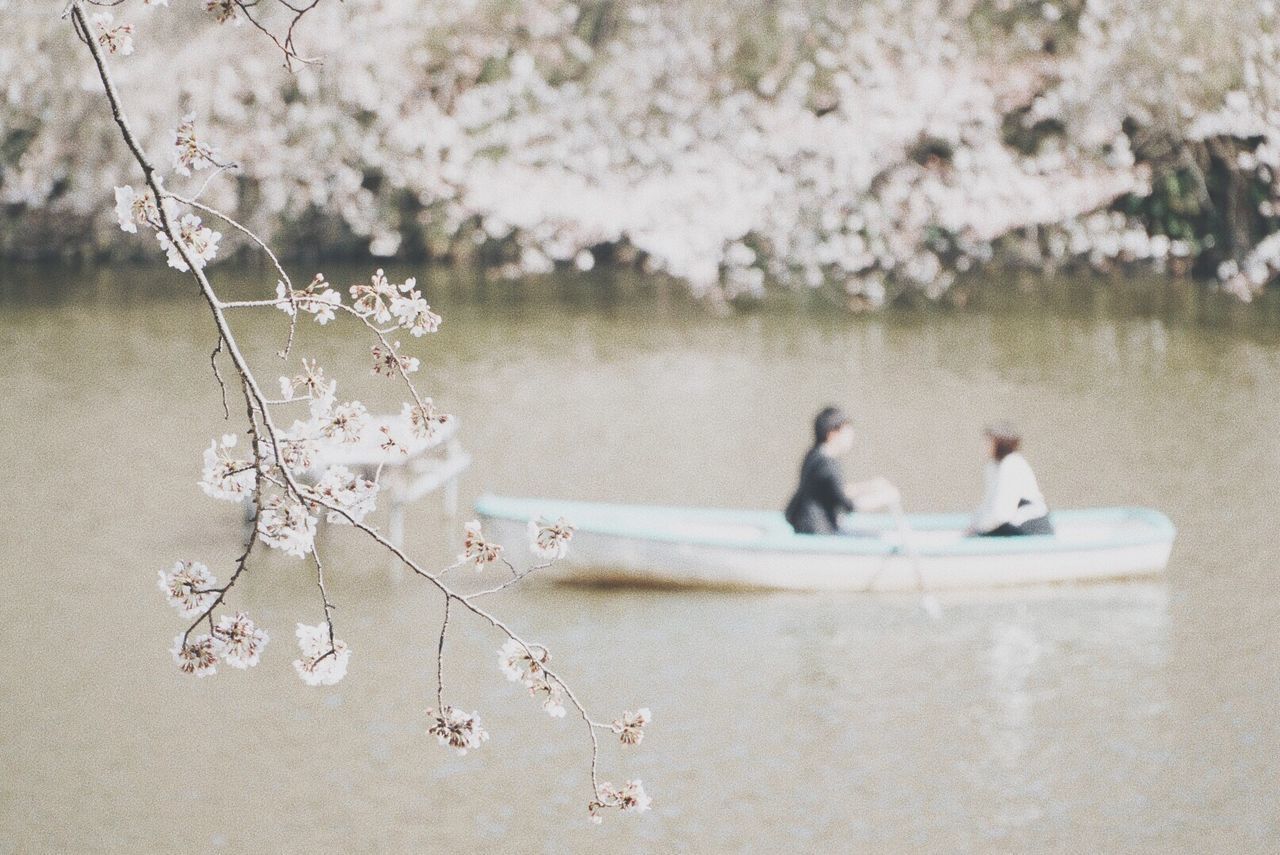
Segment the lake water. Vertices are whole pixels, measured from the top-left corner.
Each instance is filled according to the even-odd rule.
[[[1179,286],[1112,289],[1062,281],[1031,295],[980,291],[965,309],[898,309],[865,317],[789,301],[720,315],[671,288],[621,278],[482,285],[465,275],[433,274],[427,296],[446,321],[439,335],[415,343],[426,391],[462,420],[462,441],[476,459],[464,482],[464,504],[480,492],[694,505],[780,507],[791,487],[815,409],[834,401],[856,413],[860,447],[844,464],[849,476],[883,474],[900,485],[908,510],[966,509],[978,500],[982,423],[1014,418],[1052,505],[1143,504],[1163,509],[1180,528],[1168,573],[1158,581],[944,596],[945,618],[932,623],[909,597],[587,590],[532,584],[495,597],[491,607],[555,652],[561,671],[599,718],[647,704],[655,716],[643,745],[625,750],[606,739],[600,763],[605,780],[644,779],[653,812],[586,823],[587,750],[580,722],[550,719],[497,671],[495,633],[459,617],[449,641],[448,701],[480,712],[493,739],[461,759],[425,735],[425,708],[434,705],[434,647],[441,603],[421,581],[392,572],[347,532],[325,532],[338,631],[354,649],[348,678],[335,687],[306,688],[292,672],[294,622],[321,619],[309,569],[275,555],[257,561],[234,599],[273,633],[259,668],[193,681],[174,669],[167,649],[181,624],[155,588],[156,571],[188,556],[225,572],[239,538],[237,510],[198,491],[201,449],[226,429],[207,360],[214,341],[208,315],[185,279],[168,271],[23,268],[0,271],[0,505],[5,513],[0,549],[0,852],[326,851],[683,852],[762,851],[1276,851],[1280,824],[1280,661],[1276,483],[1280,480],[1280,329],[1275,305],[1234,307]],[[344,393],[387,407],[393,399],[366,373],[367,345],[349,328],[305,329],[296,350],[350,379]],[[438,564],[456,555],[462,527],[426,499],[410,515],[410,550]],[[272,381],[284,316],[266,311],[241,317],[241,334]],[[264,271],[214,268],[239,294],[264,293],[275,281]],[[364,274],[333,268],[330,279],[346,285]]]

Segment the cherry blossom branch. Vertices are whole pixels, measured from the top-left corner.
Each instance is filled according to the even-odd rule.
[[[244,548],[236,561],[233,573],[226,584],[219,588],[195,591],[195,593],[216,593],[217,595],[185,631],[182,636],[182,645],[187,645],[191,632],[204,620],[208,620],[212,628],[212,613],[225,599],[227,594],[247,568],[249,558],[259,538],[258,523],[261,510],[261,479],[255,478],[252,500],[253,509],[249,522],[249,530]],[[248,425],[252,448],[257,446],[258,438],[254,409],[246,394]]]
[[[155,196],[161,229],[197,283],[212,313],[219,335],[241,376],[247,395],[258,403],[267,432],[274,440],[276,431],[255,378],[245,358],[240,351],[211,285],[204,273],[202,264],[197,263],[174,229],[166,206],[162,201],[165,195],[157,178],[155,169],[139,144],[124,113],[121,100],[97,40],[91,36],[81,0],[72,0],[71,13],[75,24],[92,55],[115,121],[127,146],[142,170],[145,182]],[[277,462],[285,472],[286,478],[292,480],[280,456],[279,443],[273,442]]]
[[[254,242],[267,256],[278,274],[289,289],[293,290],[292,281],[274,252],[257,234],[222,211],[199,202],[194,198],[187,198],[175,193],[166,191],[166,196],[186,205],[203,211],[219,218]],[[246,306],[278,305],[285,301],[277,300],[275,301],[243,301],[239,303],[223,302],[218,303],[222,308]]]
[[[278,260],[264,242],[249,229],[219,210],[170,194],[170,198],[189,204],[220,218],[229,225],[245,234],[267,252],[288,289],[288,296],[274,299],[230,301],[220,303],[221,309],[272,307],[279,308],[290,307],[291,323],[288,344],[280,356],[286,356],[294,338],[294,329],[298,315],[298,298],[294,296],[295,290]],[[370,320],[368,315],[342,303],[326,304],[327,308],[345,312],[356,318],[368,328],[386,352],[395,358],[390,360],[424,419],[430,418],[431,411],[418,392],[399,356],[399,352],[387,337],[387,331],[380,328]]]
[[[246,236],[260,248],[268,257],[291,295],[294,289],[291,279],[273,250],[254,232],[224,212],[196,201],[200,193],[190,199],[171,193],[167,193],[167,197],[217,217]],[[295,339],[297,320],[297,311],[291,313],[287,342],[285,346],[278,354],[281,359],[287,359]],[[209,180],[215,177],[211,175]]]
[[[293,46],[293,32],[305,15],[320,4],[320,0],[311,0],[308,4],[294,5],[286,0],[275,0],[294,14],[282,37],[278,36],[253,16],[252,9],[259,5],[259,0],[218,0],[218,3],[210,4],[218,15],[219,23],[234,19],[237,9],[252,26],[268,38],[284,55],[284,67],[292,71],[294,61],[306,65],[319,63],[319,59],[300,56]]]
[[[412,572],[429,581],[445,596],[447,609],[449,600],[455,600],[474,615],[484,621],[521,647],[530,657],[534,657],[533,649],[539,647],[524,640],[504,621],[470,601],[471,596],[478,596],[486,593],[464,596],[452,591],[437,575],[426,570],[393,543],[385,538],[375,529],[354,517],[346,508],[327,502],[322,498],[316,498],[317,503],[342,516],[352,525],[365,533],[387,549],[395,556]],[[597,774],[599,747],[594,729],[597,725],[571,688],[559,675],[546,668],[544,662],[540,669],[547,679],[555,683],[574,707],[581,718],[588,726],[588,733],[591,744],[591,777],[593,792],[599,793]],[[443,641],[448,622],[448,615],[442,625],[438,655],[442,657]]]
[[[251,667],[269,638],[242,613],[222,617],[215,626],[213,614],[245,571],[256,542],[313,560],[325,618],[321,626],[297,625],[302,656],[293,666],[308,684],[333,684],[343,678],[350,650],[335,634],[322,560],[315,546],[314,530],[323,508],[328,520],[349,523],[439,590],[446,602],[437,649],[437,716],[429,732],[462,752],[488,739],[477,719],[443,703],[443,653],[453,601],[499,632],[529,664],[525,672],[507,666],[552,715],[564,715],[561,699],[567,699],[587,726],[591,747],[592,816],[600,806],[643,811],[649,804],[637,780],[618,791],[597,780],[599,745],[594,731],[599,727],[565,681],[546,667],[547,651],[520,638],[505,622],[471,600],[507,588],[546,564],[520,574],[505,558],[514,578],[496,588],[465,596],[451,589],[440,577],[426,570],[364,520],[378,485],[355,478],[343,467],[330,467],[315,487],[301,484],[297,476],[311,467],[309,445],[316,440],[282,431],[273,420],[271,408],[288,402],[266,398],[226,316],[227,309],[254,306],[286,307],[290,316],[289,353],[299,312],[312,311],[323,324],[337,308],[358,318],[377,340],[375,372],[395,370],[408,389],[418,409],[412,420],[429,435],[432,419],[441,421],[422,399],[409,375],[419,362],[400,355],[398,346],[374,320],[389,321],[393,313],[416,335],[433,331],[440,322],[410,283],[392,287],[379,270],[370,286],[352,286],[359,308],[345,305],[333,290],[315,293],[324,283],[320,276],[304,291],[297,291],[272,250],[250,229],[217,209],[168,191],[133,133],[101,48],[117,43],[93,37],[80,0],[72,0],[69,9],[76,33],[90,50],[116,126],[141,170],[150,200],[117,190],[117,208],[129,208],[121,228],[136,230],[133,222],[154,227],[171,265],[190,274],[208,307],[219,338],[210,360],[223,393],[224,413],[230,417],[217,357],[224,349],[241,381],[250,438],[250,462],[238,462],[229,457],[236,438],[228,435],[205,451],[206,475],[200,486],[214,498],[252,501],[251,531],[230,579],[219,588],[204,566],[184,561],[161,577],[161,587],[184,615],[196,617],[176,643],[173,654],[182,670],[201,676],[212,674],[219,658],[234,667]],[[222,302],[204,270],[220,238],[189,213],[180,219],[171,203],[205,211],[243,233],[267,253],[280,276],[283,300]],[[177,165],[220,166],[188,118],[179,127]],[[563,522],[533,527],[535,552],[562,555],[573,528]],[[331,408],[332,383],[322,391],[322,370],[304,360],[304,382],[311,403]],[[480,539],[478,525],[463,557],[481,567],[496,560],[502,551]],[[292,28],[319,0],[298,7],[281,48],[292,58]],[[340,494],[362,503],[360,512],[333,497]],[[193,639],[190,633],[207,620],[210,634]],[[264,483],[282,491],[264,499]],[[236,3],[257,24],[246,8],[254,3]]]
[[[400,355],[387,336],[387,332],[369,320],[369,316],[358,311],[352,307],[340,303],[328,306],[333,310],[345,312],[356,318],[366,326],[386,351],[394,356]],[[221,309],[293,306],[291,317],[296,320],[298,299],[292,296],[274,299],[231,301],[220,303]],[[420,411],[427,414],[430,410],[421,398],[406,369],[399,359],[394,359],[394,366]],[[234,228],[241,230],[255,239],[261,246],[266,247],[251,231],[215,209],[200,205],[196,205],[201,209],[221,218]],[[286,280],[291,296],[293,292],[292,285]],[[279,261],[273,261],[280,270]],[[173,196],[180,201],[185,201],[179,197]]]

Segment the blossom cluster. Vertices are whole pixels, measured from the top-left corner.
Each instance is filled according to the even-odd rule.
[[[203,455],[203,469],[200,487],[209,497],[232,501],[242,501],[250,496],[258,481],[253,458],[244,459],[233,455],[239,439],[235,434],[224,434],[220,440],[214,439]]]
[[[170,653],[181,672],[201,677],[213,675],[220,661],[241,670],[258,664],[262,652],[269,640],[269,635],[243,611],[231,615],[223,614],[215,625],[209,617],[210,633],[192,636],[190,630],[176,636]],[[166,598],[185,619],[198,615],[197,622],[206,617],[216,605],[223,590],[215,587],[217,582],[206,566],[197,562],[179,561],[169,572],[160,571],[158,583]]]
[[[358,284],[350,288],[354,311],[361,316],[369,317],[378,324],[387,324],[394,319],[397,325],[418,337],[438,330],[442,319],[432,311],[416,285],[416,279],[411,278],[400,284],[390,283],[383,270],[379,268],[371,278],[370,285]]]
[[[303,289],[293,289],[283,281],[278,281],[276,294],[280,309],[293,318],[299,310],[311,314],[319,325],[324,325],[335,318],[335,308],[341,305],[341,295],[325,281],[323,274],[317,273],[311,282]]]
[[[197,134],[195,126],[195,113],[185,115],[174,131],[171,146],[174,171],[179,175],[188,176],[195,170],[217,166],[216,153],[212,146]]]
[[[484,730],[476,713],[468,714],[454,707],[446,705],[439,710],[427,709],[427,715],[432,721],[427,733],[436,737],[440,745],[453,748],[460,756],[466,754],[469,749],[478,748],[481,744],[489,739],[489,734]]]
[[[312,551],[316,530],[316,517],[311,514],[307,506],[293,497],[282,495],[273,495],[265,498],[259,511],[258,533],[264,543],[287,554],[300,558],[304,557]]]
[[[429,442],[435,437],[437,429],[449,421],[450,417],[448,413],[439,413],[435,409],[431,398],[425,398],[413,404],[407,402],[402,405],[401,422],[407,424],[409,436],[414,440],[421,442]]]
[[[294,669],[307,685],[333,685],[345,678],[351,652],[345,641],[333,637],[330,625],[327,621],[318,625],[297,624],[296,633],[301,657],[293,662]]]
[[[499,652],[499,666],[509,681],[521,683],[535,699],[539,700],[544,710],[553,718],[563,718],[566,714],[563,689],[558,680],[550,676],[546,670],[546,665],[550,658],[549,650],[540,645],[527,645],[510,638]]]
[[[566,554],[575,529],[566,519],[560,518],[552,523],[539,518],[529,521],[528,528],[531,550],[539,558],[552,561],[563,558]]]
[[[603,782],[599,785],[596,799],[588,805],[591,821],[598,824],[602,821],[600,810],[606,808],[615,808],[623,812],[641,813],[650,810],[651,799],[645,792],[639,779],[626,782],[622,787],[616,787],[608,782]]]
[[[213,629],[212,634],[215,649],[222,660],[233,667],[245,669],[258,664],[262,650],[270,638],[265,631],[255,626],[254,622],[243,612],[238,612],[234,615],[222,615]]]
[[[619,737],[622,744],[631,746],[640,744],[644,735],[644,728],[651,722],[651,713],[648,707],[644,707],[635,712],[625,711],[621,717],[612,723],[611,728]]]
[[[127,23],[115,25],[113,14],[104,11],[94,14],[91,20],[98,43],[111,54],[117,53],[126,56],[133,54],[134,48],[132,37],[134,29],[132,25]]]
[[[327,508],[326,520],[331,523],[345,524],[361,522],[374,508],[379,487],[377,483],[354,473],[345,466],[335,465],[328,468],[315,486],[306,491],[314,499],[310,509],[316,514]]]
[[[217,254],[222,234],[204,224],[202,218],[194,213],[182,211],[181,204],[165,190],[160,191],[164,199],[158,204],[155,192],[148,186],[139,191],[128,185],[114,188],[116,221],[122,231],[136,235],[138,225],[145,225],[153,229],[170,266],[185,273],[192,266],[202,270]],[[218,165],[214,150],[196,135],[194,114],[186,115],[173,133],[170,149],[175,173],[190,177],[192,171]],[[163,176],[156,176],[156,184],[163,188]],[[172,240],[164,225],[175,235]]]
[[[415,357],[400,354],[400,342],[396,341],[390,348],[384,344],[376,344],[371,346],[371,353],[373,358],[372,373],[376,375],[384,375],[388,377],[396,377],[416,372],[420,366],[420,360]]]
[[[180,560],[168,571],[158,571],[158,586],[170,604],[178,610],[179,615],[185,618],[202,613],[217,597],[217,592],[213,588],[218,582],[203,563]]]
[[[223,615],[210,634],[203,634],[191,637],[179,632],[170,651],[181,672],[199,677],[212,676],[215,672],[219,660],[235,668],[246,669],[258,664],[263,649],[269,640],[268,634],[257,626],[245,613],[239,612],[233,616]]]
[[[482,571],[486,566],[499,560],[503,551],[503,546],[484,540],[479,521],[472,521],[465,524],[464,531],[463,553],[458,556],[458,563],[471,563],[477,572]]]

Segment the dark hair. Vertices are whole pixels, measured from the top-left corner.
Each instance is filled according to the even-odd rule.
[[[985,435],[993,440],[993,456],[996,461],[1001,461],[1010,454],[1018,451],[1021,441],[1021,437],[1018,431],[1011,425],[1007,423],[999,423],[985,428]]]
[[[829,406],[819,412],[814,420],[814,447],[824,444],[830,435],[850,423],[850,419],[840,408]]]
[[[1010,454],[1018,451],[1020,444],[1020,438],[1014,437],[991,437],[994,441],[994,456],[997,461],[1001,461]]]

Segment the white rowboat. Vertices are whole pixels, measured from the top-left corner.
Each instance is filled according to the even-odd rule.
[[[576,527],[567,557],[543,572],[565,582],[676,587],[853,591],[917,591],[917,572],[891,515],[859,514],[853,518],[859,537],[794,534],[781,512],[629,505],[505,497],[486,494],[475,503],[489,539],[513,545],[526,539],[529,519],[564,517]],[[1155,574],[1166,568],[1176,531],[1169,518],[1152,509],[1123,507],[1053,511],[1054,535],[999,538],[963,536],[968,517],[961,514],[908,514],[911,541],[926,590],[965,589],[1104,580]]]

